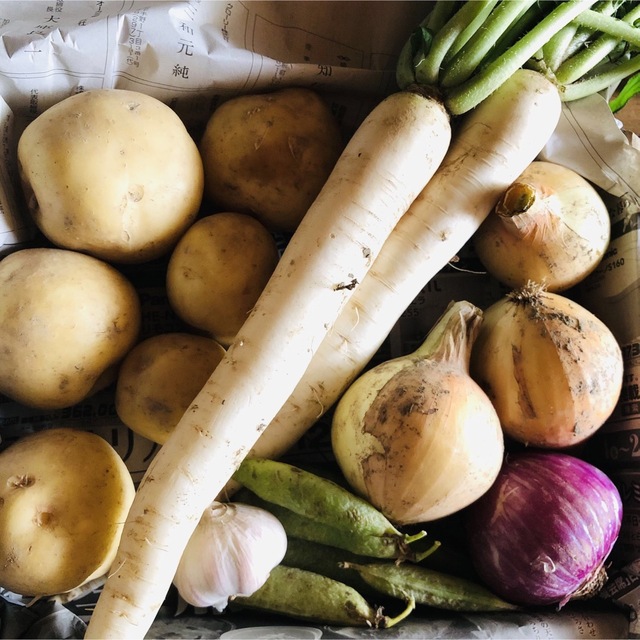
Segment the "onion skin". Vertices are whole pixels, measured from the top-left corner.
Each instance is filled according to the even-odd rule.
[[[609,244],[611,230],[609,213],[604,202],[594,187],[575,171],[554,163],[534,160],[505,192],[494,208],[474,235],[474,247],[480,260],[489,273],[503,284],[512,288],[523,286],[530,280],[544,283],[547,290],[555,292],[563,291],[579,283],[598,266]]]
[[[471,353],[470,370],[472,376],[492,400],[506,435],[521,443],[542,448],[561,449],[582,443],[600,428],[615,408],[622,387],[623,375],[623,359],[619,344],[607,326],[591,312],[565,296],[546,291],[539,285],[531,282],[525,287],[512,291],[485,310],[483,322]]]
[[[600,470],[589,463],[565,453],[546,451],[529,451],[508,454],[494,485],[465,512],[470,555],[480,578],[499,596],[515,604],[530,606],[557,604],[559,609],[570,600],[594,595],[607,577],[603,566],[619,534],[622,518],[622,505],[619,493],[612,481]]]
[[[450,304],[421,347],[412,354],[384,362],[364,373],[349,387],[336,406],[332,423],[332,447],[337,462],[351,487],[375,506],[393,523],[403,525],[427,522],[449,515],[469,505],[490,487],[499,471],[504,453],[504,440],[498,417],[489,399],[468,373],[469,350],[482,320],[482,311],[465,301]]]

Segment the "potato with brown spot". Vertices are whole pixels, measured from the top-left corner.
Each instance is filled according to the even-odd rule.
[[[126,465],[109,443],[98,435],[80,430],[60,428],[44,430],[21,438],[0,453],[0,586],[15,593],[26,596],[47,596],[66,592],[107,573],[113,561],[124,523],[135,492],[134,484]]]
[[[225,349],[211,338],[180,332],[161,334],[147,338],[131,350],[120,367],[116,388],[115,401],[117,414],[127,426],[144,437],[161,445],[165,442],[182,416],[225,354]]]
[[[195,142],[176,113],[160,100],[138,92],[118,89],[97,89],[73,95],[50,107],[28,125],[20,137],[17,151],[21,181],[33,219],[45,236],[57,246],[82,251],[111,262],[137,263],[154,259],[170,251],[182,234],[194,220],[201,204],[204,185],[202,161]]]
[[[218,107],[211,116],[199,145],[205,172],[205,194],[218,208],[252,214],[271,230],[293,232],[324,184],[343,148],[342,136],[337,122],[326,102],[314,91],[304,88],[288,88],[264,94],[245,95],[230,99]]]
[[[229,346],[265,287],[279,260],[278,248],[273,236],[259,221],[249,215],[232,212],[223,212],[200,218],[184,235],[172,253],[167,269],[166,280],[167,292],[170,304],[177,315],[189,325],[204,332],[224,346]]]
[[[42,409],[58,409],[73,406],[114,381],[117,366],[138,339],[141,322],[140,302],[133,285],[114,267],[93,257],[73,251],[54,248],[31,248],[17,251],[0,260],[0,392],[21,404]]]

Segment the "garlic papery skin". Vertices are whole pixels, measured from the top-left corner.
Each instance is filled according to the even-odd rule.
[[[240,503],[213,502],[204,512],[183,553],[173,581],[181,597],[188,603],[197,607],[212,607],[219,611],[224,611],[230,598],[238,595],[250,596],[266,582],[272,569],[282,561],[287,547],[287,537],[283,526],[276,517],[264,509]]]
[[[473,348],[470,365],[471,375],[485,391],[495,406],[505,433],[515,440],[524,444],[544,448],[560,449],[580,444],[602,426],[615,407],[622,387],[623,375],[623,361],[620,346],[607,326],[592,313],[567,297],[546,290],[540,284],[531,283],[512,291],[485,310],[483,323]]]
[[[594,187],[575,171],[561,165],[544,161],[533,161],[504,193],[473,237],[474,248],[480,260],[489,273],[507,287],[516,288],[526,285],[529,280],[543,283],[548,291],[561,292],[580,282],[598,266],[609,244],[611,229],[610,217],[606,205]]]
[[[497,415],[488,397],[469,376],[468,367],[471,347],[482,319],[482,311],[465,301],[451,303],[422,344],[414,353],[382,363],[362,374],[347,390],[336,405],[331,430],[333,452],[343,474],[353,489],[379,509],[388,519],[399,525],[425,522],[449,515],[467,506],[489,489],[501,467],[504,450],[503,436]]]

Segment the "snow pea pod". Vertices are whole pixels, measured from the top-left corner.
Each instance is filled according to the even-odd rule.
[[[233,601],[233,606],[238,605],[267,612],[323,624],[331,624],[380,628],[388,628],[410,613],[414,606],[409,605],[398,617],[391,618],[383,614],[380,609],[371,605],[358,591],[343,583],[314,572],[286,566],[281,564],[273,569],[265,584],[250,596],[236,597]]]
[[[234,475],[234,479],[263,501],[261,505],[279,518],[289,535],[349,550],[355,553],[380,558],[404,558],[412,555],[407,545],[426,536],[424,530],[412,535],[403,534],[379,511],[369,503],[332,481],[283,462],[257,458],[246,458]],[[248,500],[246,496],[238,501]]]
[[[500,598],[482,585],[467,579],[433,570],[410,563],[372,563],[362,564],[345,562],[340,565],[346,569],[355,569],[366,583],[383,594],[400,599],[445,610],[464,612],[494,612],[520,609],[519,607]]]

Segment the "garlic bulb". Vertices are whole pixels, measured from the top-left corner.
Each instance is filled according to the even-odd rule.
[[[548,291],[558,292],[565,290],[581,281],[597,267],[608,246],[610,237],[610,218],[606,205],[594,187],[574,170],[551,162],[534,161],[503,194],[492,211],[474,235],[473,242],[477,255],[488,272],[505,285],[512,288],[523,286],[530,280],[543,283]]]
[[[453,302],[431,331],[420,348],[411,354],[382,363],[361,375],[346,391],[336,406],[332,424],[332,446],[335,457],[345,477],[354,490],[372,503],[390,520],[397,524],[426,522],[449,515],[467,506],[489,489],[501,467],[504,449],[503,436],[497,415],[488,397],[470,377],[468,367],[471,347],[482,319],[482,311],[467,302]]]
[[[471,374],[491,399],[500,418],[504,432],[518,442],[543,448],[564,448],[581,443],[598,430],[613,411],[622,387],[623,365],[621,349],[609,328],[592,313],[565,296],[547,291],[540,284],[531,283],[512,291],[485,310],[484,321],[472,350],[470,366]]]
[[[221,612],[226,608],[229,599],[237,595],[250,596],[265,583],[272,569],[282,561],[287,547],[287,538],[285,530],[277,518],[267,511],[260,508],[239,503],[213,502],[204,512],[183,553],[173,581],[181,597],[188,603],[197,607],[212,607]]]

